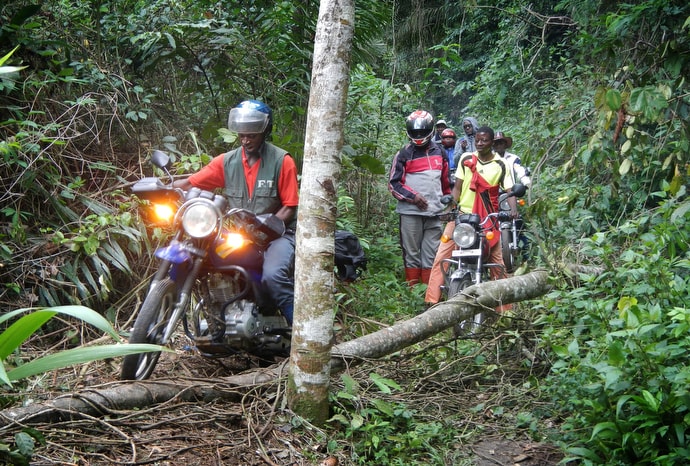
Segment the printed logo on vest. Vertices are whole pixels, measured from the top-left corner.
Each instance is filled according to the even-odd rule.
[[[258,180],[257,185],[258,188],[273,188],[274,182],[274,180],[269,179],[267,180]]]

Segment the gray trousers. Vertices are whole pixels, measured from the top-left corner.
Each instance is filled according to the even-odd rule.
[[[431,269],[433,264],[443,230],[441,221],[435,216],[431,217],[418,215],[410,215],[400,214],[400,242],[403,253],[404,268]]]

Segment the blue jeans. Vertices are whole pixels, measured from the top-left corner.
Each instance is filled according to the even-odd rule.
[[[294,273],[295,251],[295,237],[293,233],[286,233],[286,234],[270,243],[264,254],[264,259],[262,277],[262,283],[264,290],[266,290],[270,297],[286,318],[289,324],[292,325],[293,318],[294,296]]]

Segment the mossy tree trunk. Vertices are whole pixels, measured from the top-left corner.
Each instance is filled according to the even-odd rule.
[[[288,387],[288,404],[295,413],[318,425],[328,418],[328,397],[335,303],[333,293],[334,235],[337,210],[337,183],[340,170],[340,153],[343,143],[343,131],[346,112],[351,47],[354,31],[354,0],[321,0],[315,43],[302,175],[296,241],[295,305]]]

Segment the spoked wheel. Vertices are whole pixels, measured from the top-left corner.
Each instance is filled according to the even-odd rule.
[[[479,313],[474,315],[472,319],[463,321],[457,324],[452,328],[455,338],[466,335],[473,334],[481,324],[483,320],[483,314]],[[452,280],[450,284],[448,296],[450,298],[460,293],[473,284],[471,277],[467,275],[458,280]]]
[[[512,231],[508,230],[501,230],[501,241],[503,261],[507,273],[513,273],[518,268],[520,261],[520,251],[516,244],[515,247],[511,247],[512,237]]]
[[[163,279],[149,292],[141,306],[129,339],[129,344],[139,344],[143,343],[154,344],[166,344],[162,340],[164,329],[171,317],[177,300],[176,285],[170,278]],[[121,373],[121,380],[143,380],[148,378],[154,370],[161,352],[148,352],[137,354],[128,355],[124,357]]]

